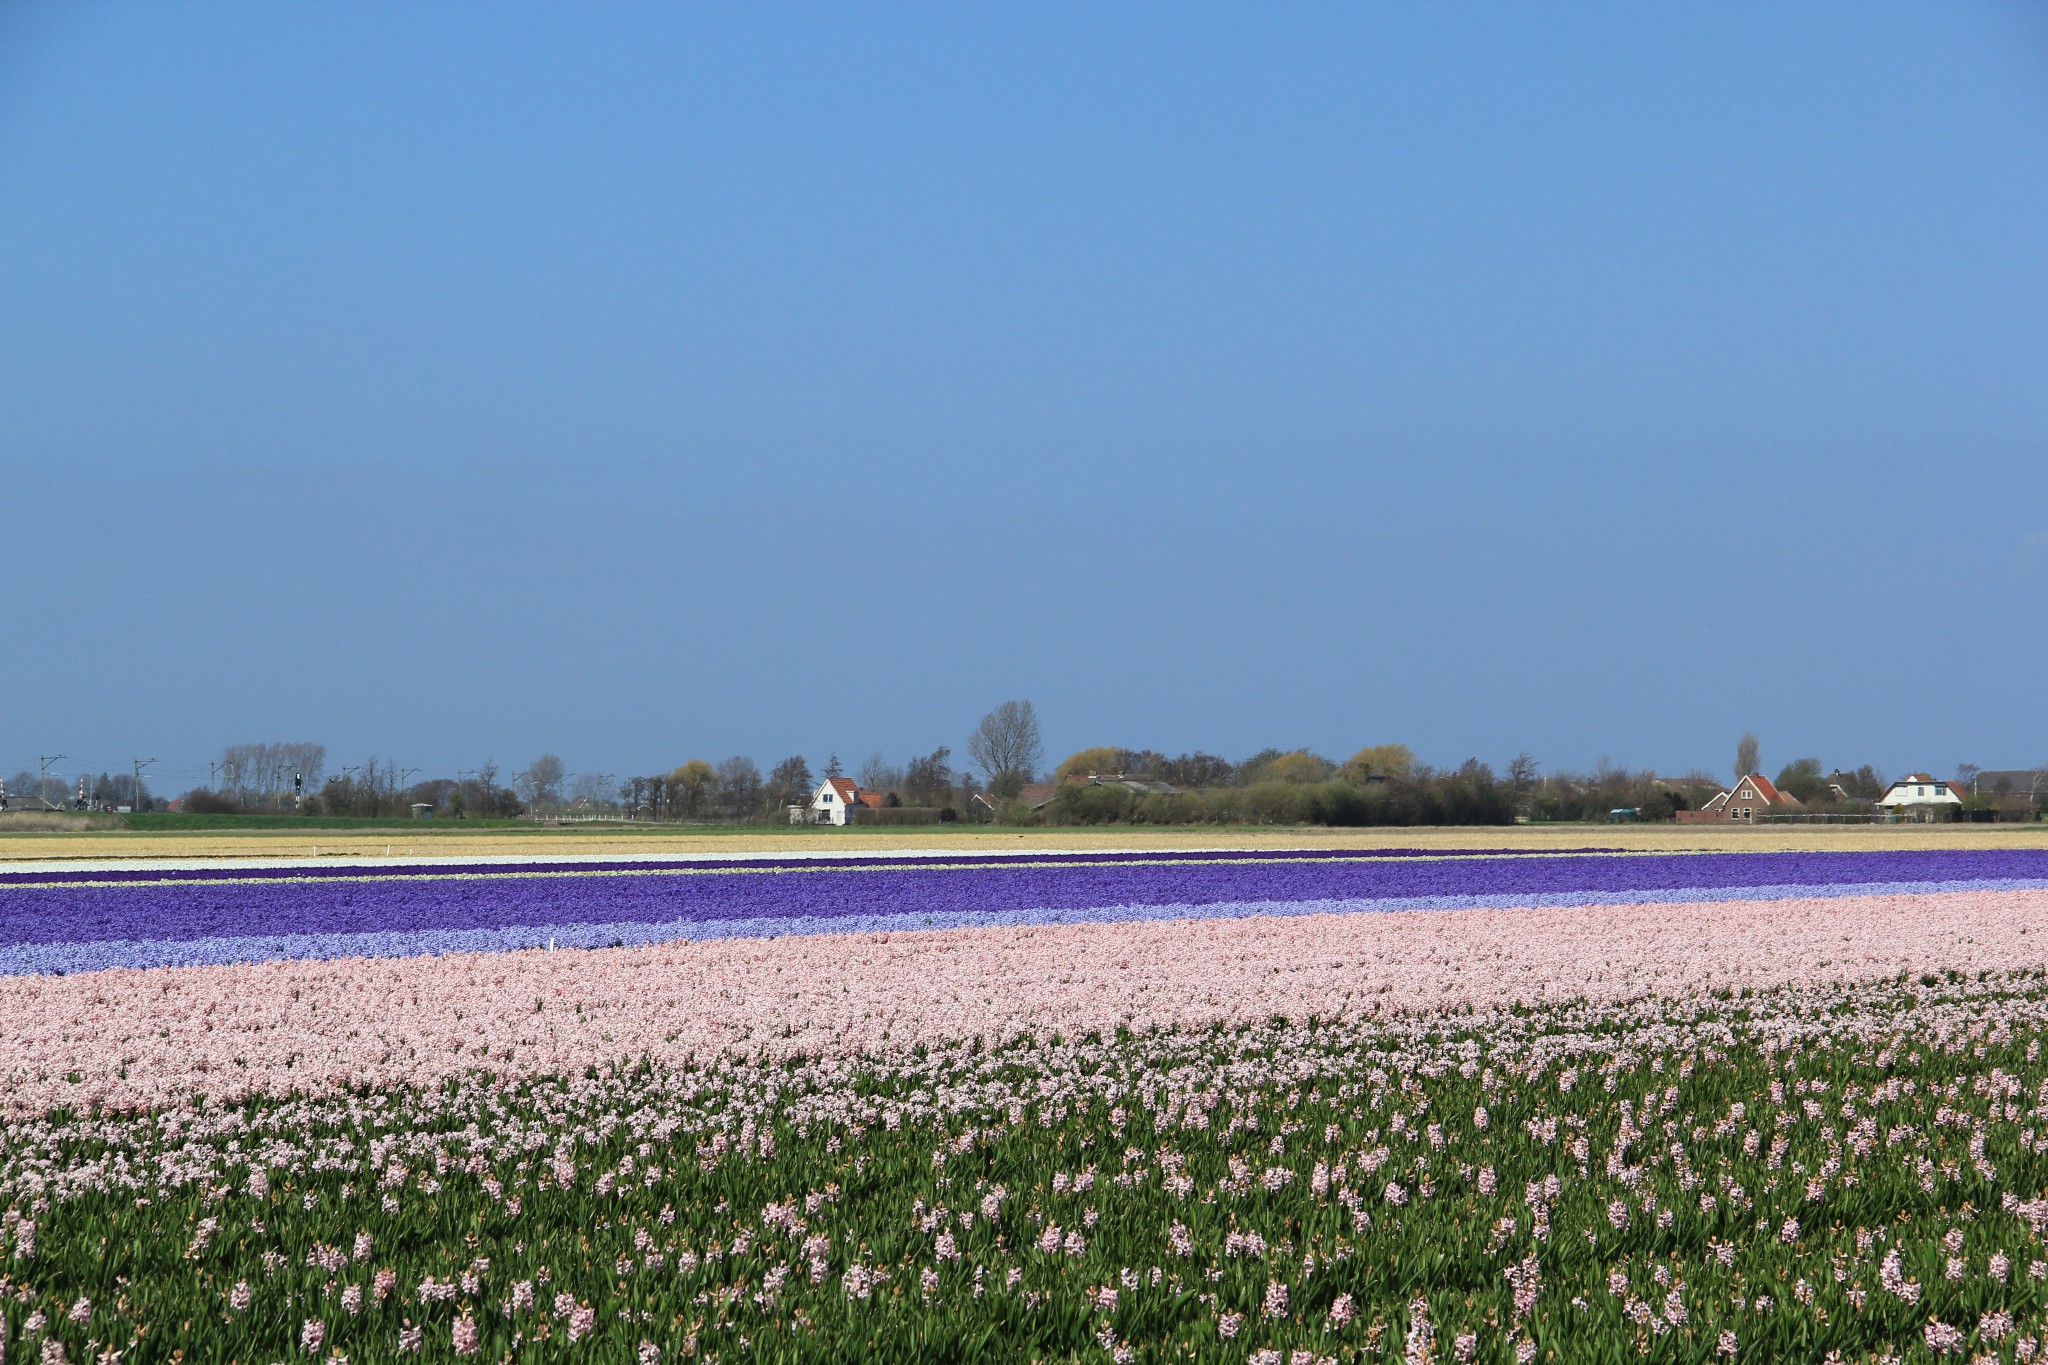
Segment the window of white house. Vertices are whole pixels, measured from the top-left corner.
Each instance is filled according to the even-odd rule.
[[[821,803],[826,804],[832,803],[833,799],[832,794],[828,792],[821,796]]]

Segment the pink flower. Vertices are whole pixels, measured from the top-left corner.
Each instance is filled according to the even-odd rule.
[[[1965,1347],[1966,1337],[1960,1330],[1937,1320],[1924,1327],[1923,1337],[1929,1351],[1938,1355],[1945,1355],[1959,1352]]]

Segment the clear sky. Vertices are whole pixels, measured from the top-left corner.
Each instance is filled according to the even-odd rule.
[[[1767,769],[1800,755],[1888,769],[2048,763],[2048,11],[2034,4],[1857,4],[0,5],[0,771],[60,751],[107,768],[158,755],[173,788],[228,741],[307,739],[440,772],[557,751],[573,771],[656,772],[689,758],[957,751],[983,711],[1010,696],[1035,700],[1053,757],[1094,742],[1224,753],[1406,741],[1425,759],[1725,770],[1743,729],[1760,733]]]

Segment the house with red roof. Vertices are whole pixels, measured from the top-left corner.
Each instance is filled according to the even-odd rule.
[[[1952,818],[1961,807],[1967,793],[1959,783],[1935,779],[1927,774],[1908,774],[1891,783],[1877,801],[1879,808],[1910,820],[1927,821]]]
[[[884,799],[883,793],[863,791],[856,782],[844,777],[832,777],[824,780],[816,790],[806,806],[791,806],[791,823],[829,824],[842,826],[854,822],[861,811],[882,806]]]
[[[1778,790],[1770,780],[1758,772],[1744,777],[1731,789],[1718,794],[1703,805],[1693,816],[1695,821],[1712,820],[1727,822],[1751,822],[1760,815],[1795,813],[1803,809],[1802,803],[1788,793]]]

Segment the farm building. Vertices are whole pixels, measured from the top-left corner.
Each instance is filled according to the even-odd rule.
[[[1732,789],[1717,794],[1697,811],[1679,813],[1687,823],[1752,821],[1760,815],[1793,813],[1803,809],[1802,803],[1788,793],[1780,791],[1770,780],[1758,772],[1744,777]]]
[[[1879,808],[1914,820],[1927,821],[1950,818],[1961,806],[1966,794],[1959,783],[1937,780],[1926,774],[1908,774],[1891,783],[1877,801]]]
[[[1030,810],[1035,811],[1041,809],[1052,800],[1058,789],[1055,783],[1033,783],[1024,785],[1019,791],[1017,798]],[[987,794],[977,794],[972,799],[972,803],[992,815],[996,812],[1002,801]]]
[[[845,825],[854,822],[862,810],[880,806],[884,799],[882,793],[864,791],[849,778],[826,778],[816,790],[807,805],[790,807],[790,823]]]

